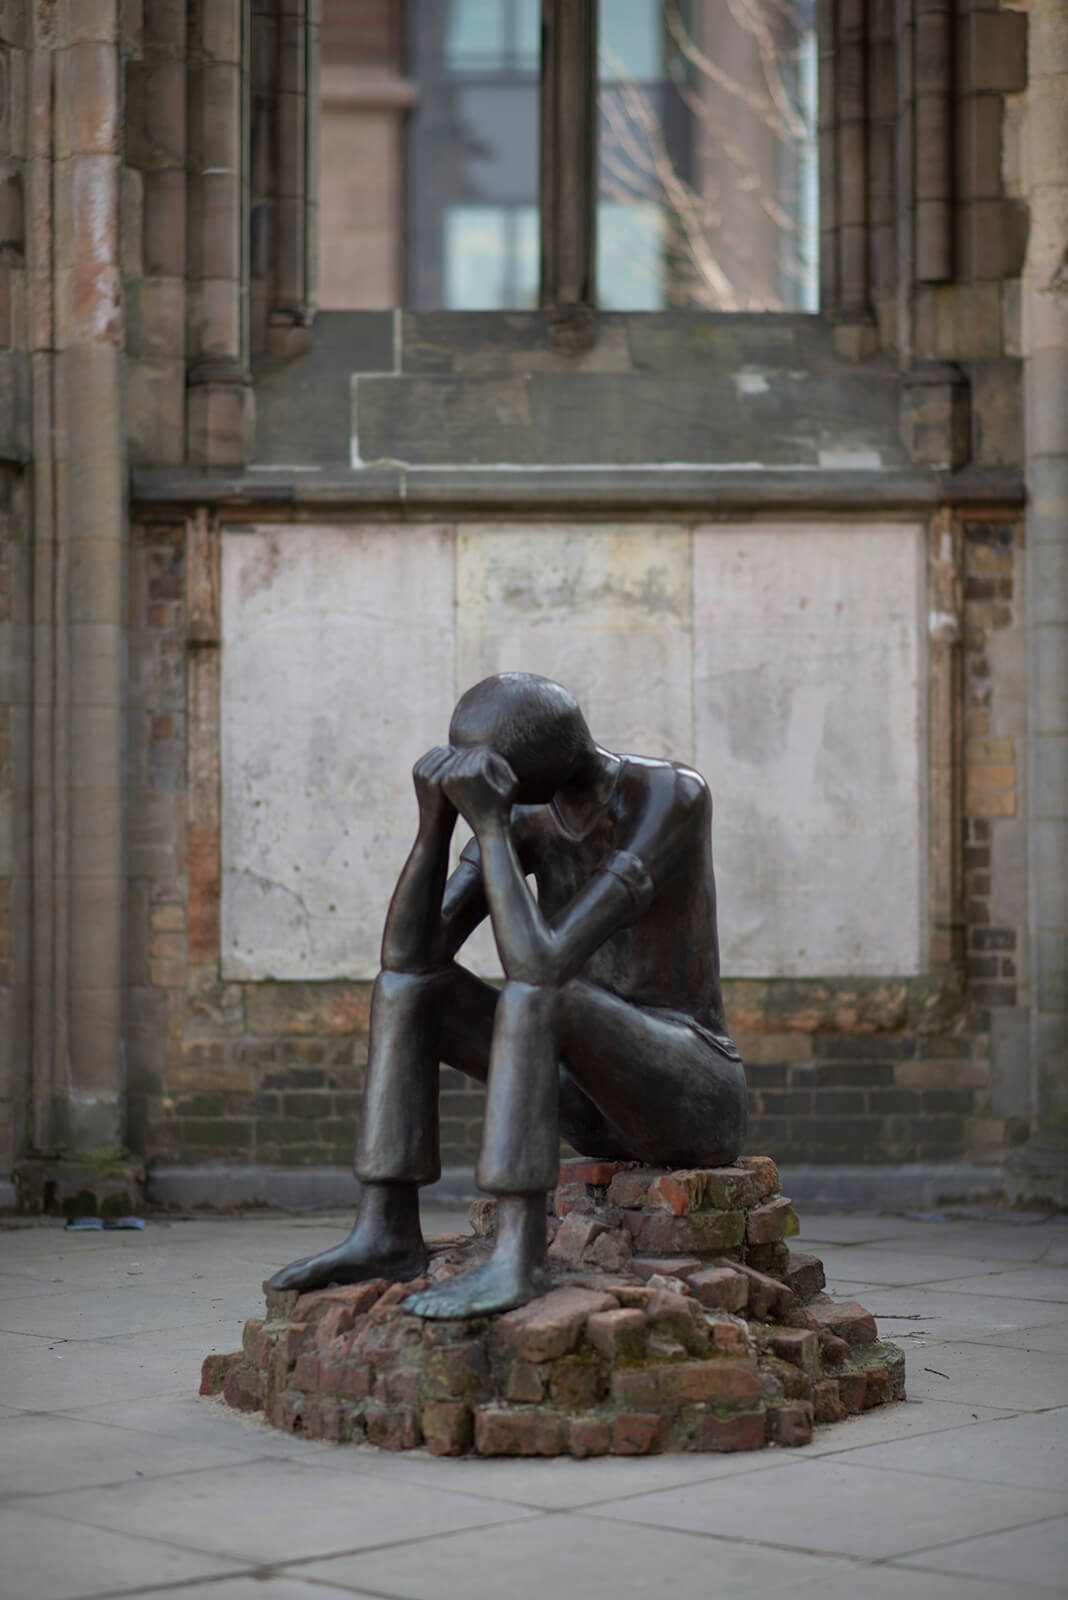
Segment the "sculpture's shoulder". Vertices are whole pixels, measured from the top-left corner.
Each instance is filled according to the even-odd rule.
[[[709,785],[701,774],[688,765],[661,758],[625,755],[622,759],[621,784],[639,804],[667,810],[676,818],[690,817],[700,820],[711,816],[712,803]]]

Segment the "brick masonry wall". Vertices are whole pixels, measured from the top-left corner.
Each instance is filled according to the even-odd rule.
[[[131,1146],[149,1159],[169,1164],[223,1160],[299,1165],[348,1164],[352,1155],[367,1056],[368,983],[223,983],[218,976],[218,868],[217,537],[204,521],[188,523],[135,521],[131,536],[129,780],[131,813],[128,1042]],[[1021,529],[1011,520],[969,522],[963,531],[964,906],[963,960],[921,978],[847,981],[731,980],[724,985],[731,1029],[747,1063],[753,1120],[748,1148],[790,1162],[996,1160],[1029,1133],[1019,1051],[1022,929],[1025,925],[1018,755],[1027,692],[1017,614]],[[442,1069],[440,1106],[444,1164],[470,1164],[478,1153],[483,1091],[454,1070]]]

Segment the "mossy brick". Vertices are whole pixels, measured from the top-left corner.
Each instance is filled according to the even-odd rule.
[[[422,1429],[427,1450],[434,1455],[454,1456],[466,1454],[471,1448],[474,1438],[473,1414],[469,1405],[459,1401],[437,1400],[425,1405],[422,1412]]]
[[[877,1365],[867,1368],[865,1372],[865,1386],[864,1409],[868,1410],[885,1403],[889,1396],[890,1387],[889,1374],[885,1367]]]
[[[740,1313],[746,1307],[749,1293],[749,1282],[745,1275],[727,1267],[707,1267],[691,1274],[687,1280],[693,1293],[703,1306]]]
[[[202,1362],[199,1392],[202,1395],[221,1395],[227,1373],[244,1359],[242,1350],[223,1354],[217,1353],[209,1354]]]
[[[845,1411],[849,1416],[858,1414],[865,1408],[866,1376],[863,1371],[843,1371],[838,1376],[837,1381],[840,1400]]]
[[[823,1265],[818,1257],[807,1253],[791,1251],[784,1280],[801,1302],[809,1302],[825,1288],[826,1279]]]
[[[487,1405],[478,1407],[474,1415],[475,1451],[484,1456],[552,1457],[563,1453],[566,1438],[565,1423],[560,1414],[539,1410]]]
[[[827,1329],[833,1334],[845,1340],[853,1347],[869,1345],[876,1339],[877,1332],[874,1316],[855,1301],[837,1301],[829,1300],[814,1300],[807,1308],[814,1318],[818,1327]]]
[[[330,1360],[326,1372],[321,1367],[320,1386],[322,1390],[345,1397],[361,1399],[371,1394],[374,1378],[374,1369],[362,1355],[350,1353],[346,1358]]]
[[[610,1388],[612,1401],[615,1406],[632,1410],[653,1409],[660,1403],[659,1375],[663,1369],[653,1365],[620,1366],[611,1373]]]
[[[653,1169],[638,1169],[619,1172],[612,1179],[607,1191],[608,1204],[625,1209],[642,1209],[645,1204],[647,1191],[655,1179],[663,1175],[660,1171]]]
[[[302,1416],[302,1431],[307,1437],[335,1443],[341,1442],[344,1436],[344,1409],[341,1403],[324,1395],[308,1396],[305,1400]]]
[[[696,1170],[669,1172],[653,1179],[645,1193],[645,1207],[652,1211],[664,1211],[676,1216],[687,1216],[700,1209],[705,1194],[706,1173]]]
[[[586,1323],[586,1336],[591,1346],[612,1362],[640,1360],[645,1352],[647,1341],[647,1324],[643,1311],[636,1308],[621,1308],[592,1314]]]
[[[470,1341],[464,1343],[428,1351],[424,1363],[426,1393],[436,1398],[462,1398],[470,1400],[486,1398],[490,1383],[489,1359],[482,1341]]]
[[[227,1405],[234,1409],[247,1412],[263,1410],[266,1392],[266,1376],[245,1359],[231,1365],[225,1374],[221,1394]]]
[[[761,1245],[780,1241],[799,1233],[799,1223],[791,1201],[780,1195],[750,1210],[746,1219],[746,1240],[749,1245]]]
[[[851,1348],[846,1341],[832,1334],[827,1329],[820,1329],[819,1333],[821,1353],[821,1357],[825,1365],[837,1368],[849,1360],[851,1353]]]
[[[813,1390],[814,1421],[822,1426],[842,1421],[847,1414],[839,1394],[838,1382],[834,1379],[827,1378],[814,1383]]]
[[[618,1455],[641,1455],[662,1452],[664,1441],[664,1422],[659,1412],[631,1412],[616,1415],[613,1425],[613,1452]]]
[[[730,1357],[716,1357],[705,1361],[678,1363],[661,1368],[658,1377],[658,1391],[663,1404],[713,1401],[718,1403],[758,1399],[761,1392],[761,1376],[755,1360]]]
[[[743,1211],[720,1211],[678,1216],[663,1212],[624,1213],[624,1222],[634,1239],[636,1252],[645,1255],[706,1255],[740,1246],[744,1233],[745,1220]]]
[[[365,1407],[364,1418],[368,1441],[383,1449],[399,1451],[417,1448],[422,1442],[423,1435],[418,1411],[408,1406],[384,1406],[372,1402]]]
[[[253,1317],[245,1320],[242,1335],[242,1347],[247,1358],[255,1365],[261,1367],[265,1365],[265,1354],[264,1323],[262,1319]]]
[[[761,1449],[766,1443],[766,1420],[763,1410],[750,1410],[726,1417],[707,1415],[702,1419],[697,1438],[697,1447],[702,1451],[726,1453]]]
[[[780,1281],[784,1281],[789,1261],[789,1249],[783,1240],[760,1244],[749,1245],[746,1250],[747,1262],[754,1268]]]
[[[295,1433],[300,1431],[304,1407],[307,1397],[295,1390],[284,1390],[271,1395],[266,1410],[267,1418],[272,1425],[286,1432]]]
[[[762,1197],[763,1181],[760,1174],[739,1163],[733,1166],[707,1170],[704,1174],[705,1181],[703,1202],[704,1208],[726,1211],[745,1210],[757,1203]]]
[[[565,1287],[553,1290],[548,1294],[500,1317],[494,1325],[493,1336],[496,1347],[503,1355],[535,1363],[556,1358],[569,1352],[580,1339],[588,1316],[595,1312],[614,1309],[618,1303],[613,1296],[592,1290]]]
[[[611,1452],[613,1439],[612,1428],[607,1420],[594,1416],[568,1418],[567,1425],[567,1444],[570,1455],[579,1459],[605,1455]]]
[[[607,1373],[603,1362],[592,1350],[559,1359],[549,1365],[548,1398],[552,1404],[568,1412],[578,1412],[591,1409],[605,1397],[608,1388]]]
[[[298,1355],[290,1379],[291,1386],[301,1392],[310,1393],[318,1392],[320,1385],[320,1357],[314,1352],[305,1351]]]
[[[814,1407],[811,1401],[799,1400],[786,1404],[769,1406],[767,1410],[768,1439],[784,1447],[801,1447],[811,1442],[814,1419]]]

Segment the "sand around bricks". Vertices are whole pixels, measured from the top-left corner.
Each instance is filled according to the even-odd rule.
[[[549,1223],[553,1286],[547,1294],[511,1312],[459,1321],[426,1321],[403,1311],[406,1296],[428,1282],[438,1282],[487,1258],[495,1229],[495,1202],[481,1199],[470,1208],[475,1235],[431,1238],[429,1272],[409,1285],[373,1281],[303,1294],[268,1291],[265,1317],[248,1319],[240,1351],[205,1358],[200,1393],[221,1395],[236,1410],[261,1411],[278,1428],[336,1442],[369,1442],[391,1451],[423,1447],[438,1455],[577,1456],[747,1450],[809,1443],[813,1428],[904,1397],[904,1355],[878,1337],[875,1320],[861,1305],[827,1297],[819,1258],[788,1249],[799,1224],[770,1158],[757,1156],[727,1168],[664,1172],[624,1163],[578,1159],[563,1162]]]

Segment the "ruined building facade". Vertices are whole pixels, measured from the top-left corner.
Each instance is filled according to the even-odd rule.
[[[1,0],[0,57],[0,1191],[32,1203],[62,1192],[65,1171],[143,1163],[158,1198],[190,1201],[224,1162],[245,1199],[313,1192],[310,1174],[347,1165],[360,1104],[369,994],[385,901],[416,818],[407,774],[468,682],[509,665],[548,672],[574,687],[605,744],[694,761],[712,785],[728,1014],[753,1086],[753,1147],[794,1165],[869,1166],[942,1194],[998,1190],[1065,1201],[1068,648],[1068,25],[1062,0],[821,0],[812,24],[819,99],[818,285],[778,293],[754,222],[747,273],[722,274],[695,237],[673,280],[638,281],[628,240],[659,238],[657,214],[609,194],[625,246],[609,281],[609,210],[598,211],[593,0],[542,0],[540,48],[501,75],[500,120],[529,115],[537,144],[527,192],[502,161],[496,209],[461,184],[437,235],[436,106],[458,103],[425,64],[427,17],[449,8],[288,0]],[[468,1163],[478,1139],[479,1092],[447,1072],[441,1107],[445,1163]],[[464,302],[490,233],[515,242],[512,286],[495,310]],[[693,157],[679,203],[706,205],[732,181]],[[707,80],[723,79],[715,38],[701,47]],[[622,116],[661,103],[621,89]]]

